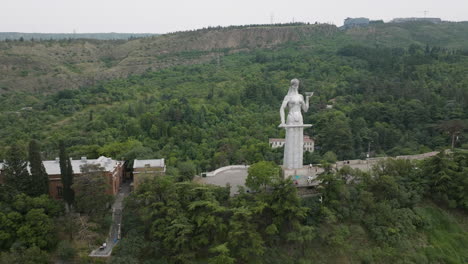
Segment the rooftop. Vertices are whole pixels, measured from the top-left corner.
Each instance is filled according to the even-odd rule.
[[[143,160],[139,160],[135,159],[134,162],[133,166],[134,170],[136,168],[155,167],[163,167],[165,166],[164,159],[155,159]]]
[[[81,173],[81,166],[86,165],[98,165],[104,168],[104,171],[108,172],[113,171],[115,167],[117,167],[119,161],[114,160],[103,156],[101,156],[97,159],[88,159],[85,157],[83,157],[79,160],[71,160],[72,169],[75,174]],[[49,160],[43,161],[44,166],[48,175],[60,175],[60,167],[59,158],[56,158],[56,160]],[[4,163],[0,163],[0,168],[3,168]]]
[[[283,138],[271,138],[270,137],[269,142],[283,142],[286,140]]]

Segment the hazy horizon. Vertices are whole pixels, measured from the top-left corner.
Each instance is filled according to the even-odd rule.
[[[328,23],[340,26],[346,17],[366,17],[373,20],[381,19],[387,21],[397,17],[438,17],[442,19],[455,22],[468,20],[468,1],[456,0],[448,0],[443,2],[435,0],[417,0],[410,2],[402,0],[388,1],[356,0],[351,2],[306,0],[292,0],[287,2],[275,0],[269,1],[265,0],[249,1],[245,0],[229,1],[201,0],[197,1],[179,0],[158,3],[150,0],[134,0],[130,2],[122,0],[102,0],[98,2],[90,0],[85,0],[73,2],[53,0],[17,0],[3,3],[0,12],[0,32],[41,33],[148,33],[161,34],[178,31],[192,30],[209,27],[239,25],[281,23],[299,22],[320,23]]]

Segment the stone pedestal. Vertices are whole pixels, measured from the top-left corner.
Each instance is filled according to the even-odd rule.
[[[286,129],[286,135],[285,142],[284,155],[283,168],[291,170],[303,168],[303,129],[312,126],[311,124],[304,124],[300,125],[279,125]]]
[[[307,187],[314,186],[318,184],[317,178],[319,174],[323,172],[323,169],[318,167],[314,167],[304,166],[304,167],[297,169],[287,169],[283,167],[283,175],[284,179],[286,179],[291,178],[296,186],[299,187]]]
[[[291,176],[294,180],[294,176],[308,176],[312,175],[312,172],[315,172],[315,168],[314,170],[311,170],[307,167],[309,166],[305,166],[297,169],[288,169],[283,167],[283,175],[285,179],[287,178],[291,178]]]

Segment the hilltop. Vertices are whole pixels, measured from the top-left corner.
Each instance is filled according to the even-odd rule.
[[[74,89],[95,84],[100,81],[126,77],[130,75],[140,74],[177,65],[184,65],[204,63],[228,54],[263,49],[272,50],[287,43],[297,43],[297,48],[325,51],[333,51],[351,43],[373,46],[390,47],[406,47],[412,44],[436,46],[452,49],[460,49],[468,46],[468,23],[442,23],[437,25],[428,23],[401,23],[399,24],[385,24],[347,30],[343,31],[332,25],[324,24],[315,25],[297,24],[274,26],[269,25],[203,29],[128,40],[109,40],[71,39],[65,40],[0,42],[0,93],[11,91],[27,91],[49,93],[64,89]]]

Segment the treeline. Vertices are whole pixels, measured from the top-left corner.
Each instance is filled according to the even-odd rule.
[[[0,199],[0,263],[49,263],[49,251],[55,248],[58,242],[55,227],[55,220],[64,212],[62,203],[50,199],[48,195],[49,180],[41,160],[39,143],[34,140],[30,142],[28,155],[25,155],[24,150],[18,145],[11,146],[7,153],[6,160],[1,164]]]
[[[219,26],[210,26],[199,29],[184,31],[182,31],[170,32],[166,34],[177,34],[187,32],[204,32],[212,30],[222,30],[243,29],[247,28],[264,27],[280,27],[301,26],[308,25],[311,23],[307,22],[290,22],[288,23],[282,23],[260,24],[255,24],[241,25]]]
[[[434,206],[433,201],[443,207],[458,208],[468,213],[467,183],[464,176],[467,168],[468,155],[464,153],[447,154],[443,153],[424,161],[415,163],[405,160],[393,160],[381,161],[369,174],[346,167],[336,172],[329,170],[318,177],[321,183],[315,196],[300,199],[291,180],[281,180],[273,167],[267,168],[264,162],[252,165],[271,176],[266,189],[260,186],[254,194],[241,191],[240,195],[229,197],[229,188],[206,186],[188,182],[175,182],[172,177],[160,177],[144,185],[126,200],[123,227],[124,237],[114,252],[112,263],[146,263],[151,261],[161,263],[335,263],[342,261],[353,263],[427,263],[434,261],[445,263],[461,263],[467,258],[468,232],[460,227],[460,222],[450,220],[449,212]],[[446,226],[439,222],[446,221]]]
[[[147,33],[32,33],[10,32],[0,32],[0,41],[39,41],[56,40],[79,39],[86,39],[109,40],[118,40],[122,39],[125,40],[153,36],[159,34]]]

